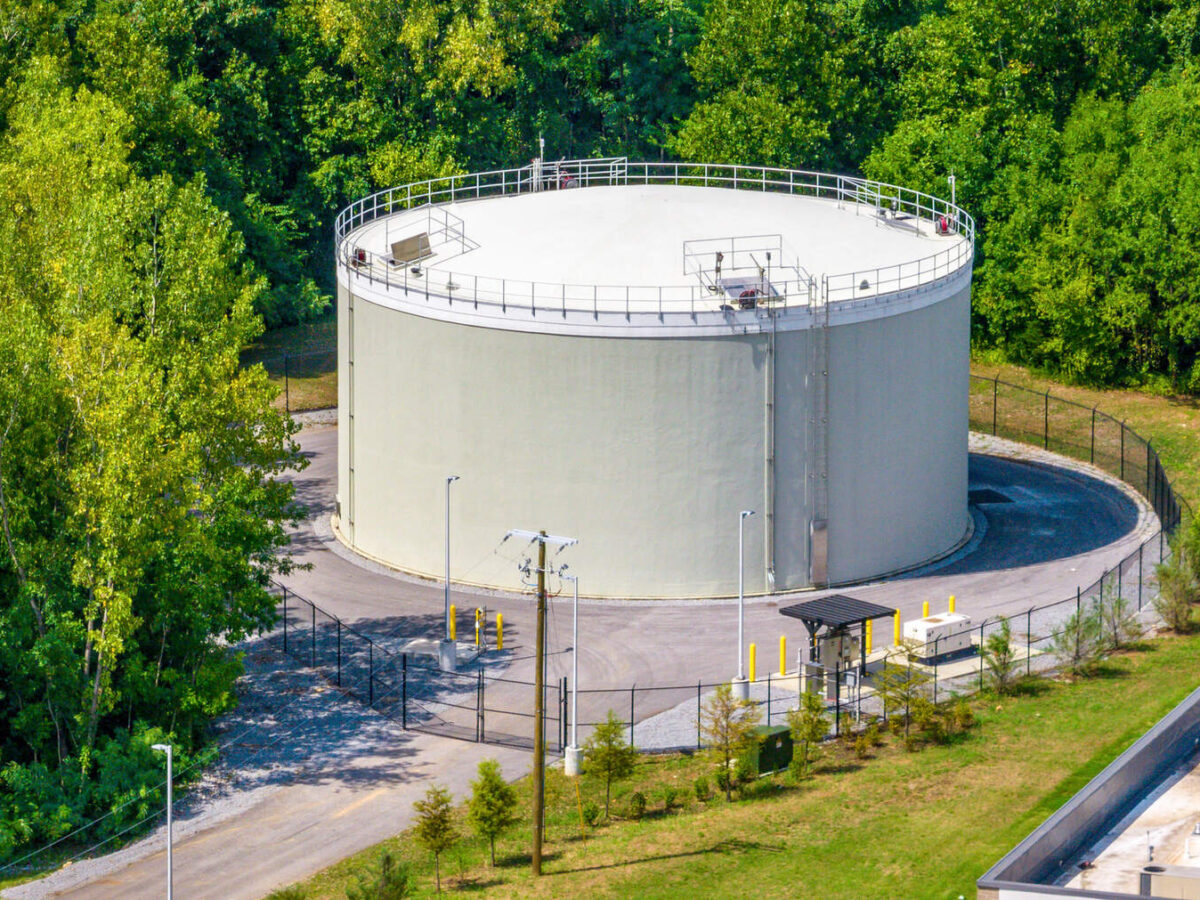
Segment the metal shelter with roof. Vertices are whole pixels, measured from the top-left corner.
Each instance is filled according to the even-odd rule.
[[[817,634],[823,626],[830,635],[848,631],[855,625],[859,626],[861,645],[864,649],[860,663],[860,673],[866,675],[866,622],[881,618],[892,618],[897,611],[881,605],[838,594],[804,602],[781,608],[780,613],[785,616],[798,619],[804,624],[808,633],[810,659],[815,658],[817,647]]]

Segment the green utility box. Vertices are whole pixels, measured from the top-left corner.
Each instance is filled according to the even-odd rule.
[[[793,758],[793,743],[789,727],[783,726],[759,726],[754,729],[755,733],[755,741],[744,757],[750,761],[753,771],[758,775],[767,775],[786,770]]]

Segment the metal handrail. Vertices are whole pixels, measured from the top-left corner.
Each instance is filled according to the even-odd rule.
[[[773,311],[808,310],[816,303],[881,302],[898,294],[933,289],[959,273],[974,258],[975,222],[963,209],[942,199],[915,190],[856,177],[801,170],[737,165],[646,162],[630,163],[623,158],[569,160],[429,179],[380,191],[349,204],[335,219],[335,255],[355,275],[422,299],[483,306],[507,315],[510,308],[535,316],[550,313],[623,314],[690,315],[711,308],[713,295],[705,285],[600,285],[489,278],[427,267],[415,276],[408,267],[392,268],[382,256],[352,245],[353,232],[379,217],[426,206],[576,187],[666,184],[752,190],[812,197],[872,210],[881,223],[961,235],[964,239],[941,251],[912,261],[812,278],[807,275],[771,285],[777,294],[767,301]],[[455,237],[471,243],[461,231]]]

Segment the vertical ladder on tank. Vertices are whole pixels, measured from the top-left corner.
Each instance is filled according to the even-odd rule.
[[[776,311],[773,304],[767,302],[765,310],[771,321],[767,335],[767,347],[764,371],[764,464],[763,507],[765,587],[768,593],[775,590],[775,426],[776,404]]]
[[[829,305],[827,276],[822,276],[820,296],[815,306],[810,370],[810,383],[812,402],[809,426],[811,464],[809,468],[811,506],[809,559],[810,581],[813,586],[822,586],[828,583],[828,464],[829,340]]]

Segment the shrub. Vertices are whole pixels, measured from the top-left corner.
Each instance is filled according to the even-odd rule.
[[[588,801],[583,804],[582,810],[582,814],[585,824],[590,827],[594,827],[598,822],[600,818],[600,808],[594,801]]]
[[[661,791],[661,796],[664,806],[665,811],[670,812],[675,805],[678,799],[678,790],[673,786],[668,785],[663,787]]]
[[[1087,609],[1081,608],[1071,615],[1063,625],[1061,631],[1053,637],[1051,646],[1061,669],[1069,674],[1083,676],[1089,675],[1106,654],[1101,639],[1102,622],[1097,604]]]
[[[990,686],[998,694],[1003,696],[1010,693],[1016,680],[1017,667],[1010,623],[1007,618],[1002,618],[998,626],[984,641],[981,651],[988,668]]]
[[[409,872],[404,865],[398,864],[390,852],[384,851],[381,857],[378,873],[369,872],[365,875],[359,876],[357,885],[347,885],[346,893],[348,900],[402,900],[410,895],[412,888]],[[301,886],[295,886],[276,892],[267,900],[305,900],[307,893]]]
[[[718,766],[718,771],[724,771],[728,777],[728,768],[734,758],[749,749],[754,739],[754,728],[758,723],[761,714],[757,706],[751,701],[739,699],[733,696],[731,686],[726,683],[718,686],[704,706],[700,721],[703,737]],[[728,779],[723,783],[719,780],[718,784],[725,793],[727,801],[732,801],[731,790],[735,781]]]
[[[584,745],[584,763],[587,771],[600,777],[605,782],[605,815],[608,816],[611,796],[611,787],[614,782],[629,777],[633,772],[637,756],[636,749],[625,740],[625,727],[614,711],[609,709],[605,722],[598,725]]]
[[[645,814],[647,803],[646,798],[643,793],[639,791],[635,791],[630,795],[629,802],[629,807],[631,816],[636,819],[640,819]]]
[[[870,757],[873,746],[871,739],[865,732],[860,734],[855,738],[854,745],[854,750],[858,759],[866,759]]]
[[[864,732],[870,743],[871,747],[882,747],[883,741],[879,727],[877,723],[871,723]]]
[[[737,785],[744,785],[756,780],[757,774],[750,759],[746,757],[742,757],[737,760],[734,771],[734,780]]]
[[[1098,614],[1100,621],[1100,641],[1105,648],[1111,651],[1121,650],[1139,637],[1141,633],[1141,628],[1134,611],[1126,598],[1111,585],[1103,590]]]
[[[812,762],[819,756],[818,748],[828,733],[830,722],[824,708],[824,702],[818,695],[811,692],[801,694],[799,706],[788,713],[788,720],[792,739],[797,752],[793,759],[793,763],[797,763],[797,768],[790,770],[795,777],[802,778],[808,772]]]
[[[715,774],[715,782],[718,789],[726,794],[727,799],[730,799],[730,794],[734,785],[734,781],[730,771],[726,768],[718,768]]]
[[[1190,568],[1186,565],[1179,548],[1178,541],[1173,541],[1173,556],[1169,561],[1159,564],[1156,569],[1159,589],[1152,601],[1155,610],[1169,629],[1181,634],[1190,632],[1194,627],[1192,605],[1197,598],[1196,584]]]
[[[477,834],[489,842],[491,865],[495,866],[495,839],[517,821],[517,795],[515,789],[504,781],[499,764],[496,760],[484,759],[479,763],[477,780],[472,783],[472,795],[469,803],[468,821]]]
[[[912,701],[911,710],[912,721],[916,726],[921,737],[928,741],[938,744],[946,743],[948,736],[948,731],[941,709],[930,700],[922,696],[918,696]]]
[[[700,775],[695,780],[693,786],[695,795],[697,800],[703,802],[708,800],[711,796],[711,789],[709,780],[706,776]]]
[[[448,790],[436,784],[428,787],[423,799],[414,803],[414,809],[417,813],[415,836],[417,843],[434,855],[437,890],[441,893],[440,878],[440,856],[457,842],[459,836],[453,821],[452,799]]]
[[[976,725],[976,719],[974,714],[966,700],[960,698],[955,705],[952,712],[952,718],[953,726],[956,731],[961,732],[968,730]]]

